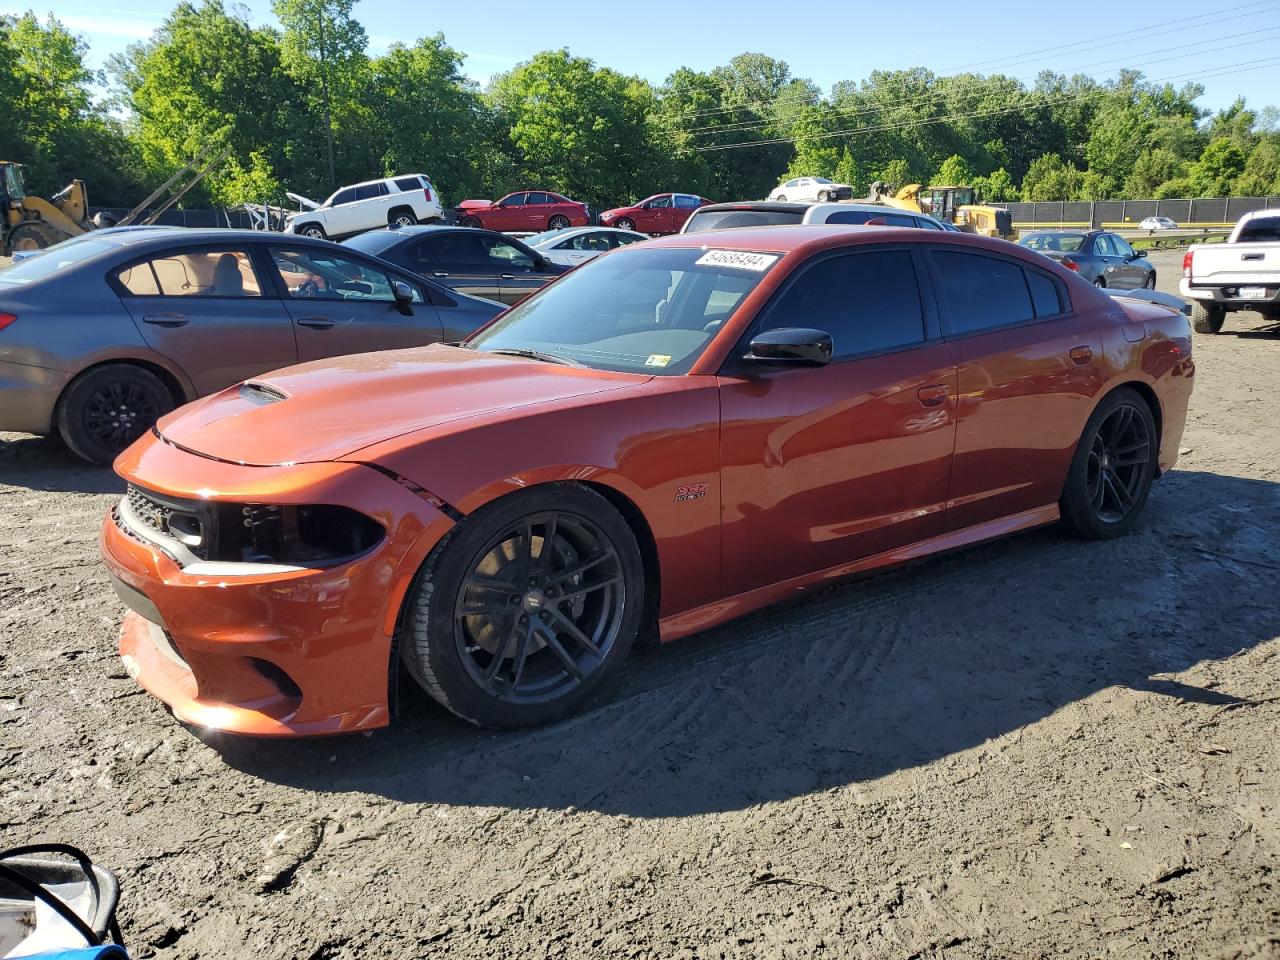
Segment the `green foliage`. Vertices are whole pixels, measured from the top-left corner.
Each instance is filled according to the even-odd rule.
[[[1132,70],[1109,82],[1045,72],[1031,85],[1001,74],[940,76],[924,68],[872,72],[865,80],[839,82],[826,95],[783,61],[753,51],[705,72],[681,67],[658,86],[562,50],[540,52],[480,90],[462,74],[463,55],[438,34],[396,44],[372,57],[352,0],[272,0],[280,29],[251,24],[244,9],[222,0],[181,0],[153,35],[110,61],[105,77],[87,68],[85,43],[56,21],[31,15],[0,17],[0,124],[11,158],[26,162],[33,192],[50,194],[75,176],[85,178],[95,204],[129,205],[205,147],[229,148],[228,160],[184,201],[193,205],[282,201],[286,190],[321,199],[337,185],[395,173],[426,172],[453,203],[531,185],[558,190],[600,208],[672,188],[721,199],[763,197],[784,177],[816,174],[851,184],[858,196],[873,182],[974,185],[991,202],[1280,193],[1280,109],[1249,110],[1242,100],[1210,117],[1196,105],[1201,87],[1149,83]],[[100,96],[105,78],[111,79],[111,100]]]

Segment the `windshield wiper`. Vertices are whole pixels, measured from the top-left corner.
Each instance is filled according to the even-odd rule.
[[[513,356],[545,362],[578,367],[585,365],[574,360],[554,354],[526,348],[496,348],[485,352]]]

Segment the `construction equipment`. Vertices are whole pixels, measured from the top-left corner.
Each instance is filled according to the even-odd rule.
[[[87,189],[79,178],[48,200],[27,195],[22,164],[9,161],[0,161],[0,255],[11,256],[14,252],[38,250],[97,228],[118,225],[111,216],[100,213],[90,219],[88,215]],[[215,154],[211,145],[167,180],[141,203],[117,222],[122,226],[137,223],[150,225],[200,182],[229,155],[229,148]],[[169,197],[154,210],[148,206],[167,192]]]
[[[985,236],[1013,240],[1017,237],[1012,225],[1012,215],[1006,208],[981,203],[975,189],[967,186],[924,186],[910,183],[891,195],[888,187],[879,180],[871,185],[869,201],[914,212],[928,214],[939,220],[951,223],[962,231]]]
[[[83,181],[77,179],[49,200],[26,195],[23,164],[0,160],[0,253],[8,257],[14,251],[40,249],[85,232],[95,226],[87,217],[87,192]]]

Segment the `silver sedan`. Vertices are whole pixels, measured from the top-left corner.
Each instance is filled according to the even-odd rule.
[[[646,235],[634,231],[617,228],[587,226],[568,228],[543,232],[524,239],[525,243],[551,262],[571,266],[577,266],[613,249],[648,239]]]

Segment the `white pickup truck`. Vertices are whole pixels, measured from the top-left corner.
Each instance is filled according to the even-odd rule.
[[[1198,332],[1215,334],[1221,331],[1228,311],[1255,310],[1270,320],[1280,320],[1280,209],[1268,209],[1246,213],[1235,226],[1226,243],[1192,245],[1184,255],[1180,294],[1191,301],[1193,327]]]

